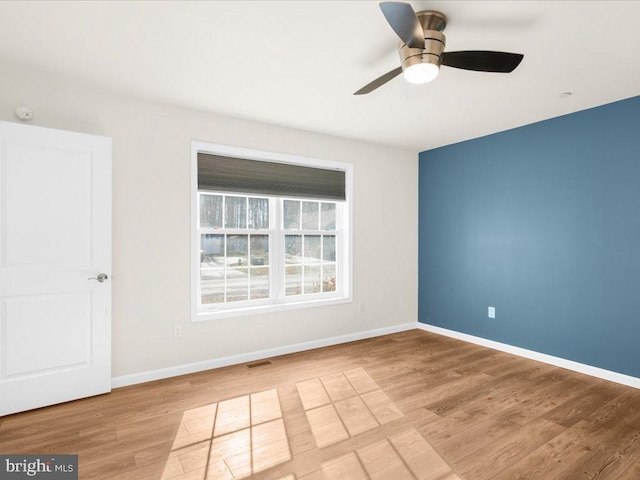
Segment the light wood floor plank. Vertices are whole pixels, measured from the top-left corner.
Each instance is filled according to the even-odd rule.
[[[584,478],[635,480],[640,479],[640,391],[537,362],[430,333],[416,330],[269,359],[273,363],[252,369],[238,365],[114,390],[109,394],[0,418],[0,451],[4,453],[78,453],[81,480],[231,480],[237,478],[260,480],[334,480],[340,478],[372,480],[574,480]]]

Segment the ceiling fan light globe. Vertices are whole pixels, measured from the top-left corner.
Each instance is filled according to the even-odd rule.
[[[416,63],[418,64],[411,65],[405,68],[403,73],[405,80],[409,82],[409,83],[418,84],[428,83],[436,78],[439,72],[439,66],[432,63]]]

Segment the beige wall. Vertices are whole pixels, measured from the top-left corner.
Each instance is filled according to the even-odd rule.
[[[100,91],[72,80],[0,63],[0,120],[17,121],[12,110],[20,103],[31,106],[36,114],[31,124],[108,136],[113,139],[113,376],[118,376],[200,361],[417,321],[417,201],[418,153],[172,106]],[[190,143],[195,140],[352,163],[354,167],[353,284],[354,303],[194,323],[190,322]],[[183,325],[183,338],[172,339],[174,324]],[[364,314],[357,311],[358,302],[367,302]]]

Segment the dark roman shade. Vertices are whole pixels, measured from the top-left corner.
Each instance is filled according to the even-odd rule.
[[[198,151],[197,157],[198,163],[198,190],[221,191],[239,193],[335,200],[345,200],[345,172],[341,170],[310,167],[290,164],[228,157]]]

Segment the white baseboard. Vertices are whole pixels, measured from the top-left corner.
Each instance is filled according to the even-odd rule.
[[[419,329],[453,338],[549,364],[610,381],[640,389],[640,378],[635,377],[526,349],[443,328],[418,322],[419,323],[409,323],[311,341],[285,346],[251,352],[154,370],[116,377],[112,377],[112,389],[201,371],[250,362],[257,360],[359,340],[415,329]]]
[[[114,377],[111,382],[113,388],[117,388],[196,372],[249,362],[266,358],[329,346],[344,343],[415,329],[417,323],[406,323],[382,328],[310,341],[291,345],[256,351],[170,367],[149,371]]]
[[[640,389],[640,378],[635,377],[565,359],[510,345],[455,331],[423,323],[418,323],[417,328],[426,331],[450,337],[508,353],[531,359],[563,368],[610,381]]]

